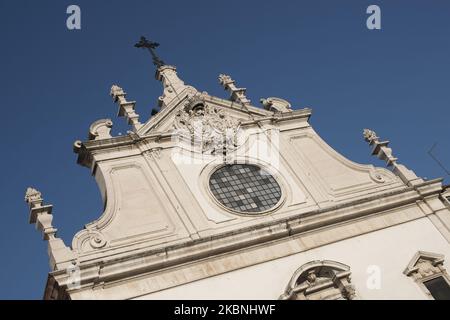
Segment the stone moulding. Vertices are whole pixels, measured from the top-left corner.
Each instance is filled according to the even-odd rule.
[[[201,152],[209,152],[213,153],[228,149],[233,149],[237,147],[237,135],[241,122],[229,116],[223,108],[210,105],[205,100],[200,97],[193,97],[193,99],[189,99],[185,107],[181,109],[176,113],[173,127],[179,134],[187,136],[192,140],[200,143]]]
[[[449,213],[445,205],[437,203],[442,189],[441,180],[424,181],[401,165],[397,165],[386,142],[380,142],[374,132],[366,130],[364,134],[376,153],[392,163],[394,172],[352,162],[337,152],[317,135],[309,123],[311,108],[292,110],[291,104],[284,99],[273,97],[261,100],[265,109],[252,106],[245,95],[245,88],[238,88],[229,76],[221,75],[218,80],[231,94],[230,100],[213,97],[186,84],[178,77],[175,66],[157,65],[156,78],[163,83],[164,92],[157,100],[160,110],[152,109],[150,118],[141,123],[135,109],[135,101],[126,101],[126,93],[115,84],[111,89],[113,100],[119,104],[118,116],[125,116],[132,130],[125,135],[112,138],[110,133],[112,125],[111,119],[98,120],[90,126],[88,142],[75,141],[73,148],[79,164],[89,168],[97,181],[104,204],[103,213],[74,236],[71,249],[55,238],[56,229],[51,226],[51,207],[33,207],[30,221],[40,227],[56,255],[53,271],[49,274],[45,298],[101,297],[109,288],[115,293],[114,298],[145,294],[257,264],[418,219],[439,219],[439,213]],[[217,156],[225,164],[240,160],[238,152],[256,150],[259,145],[247,136],[261,134],[278,143],[274,148],[282,166],[274,165],[275,160],[265,160],[261,156],[249,157],[255,163],[265,163],[280,171],[282,195],[272,214],[249,218],[210,204],[216,198],[204,192],[210,173],[204,165],[179,167],[169,156],[181,150],[182,156],[188,154],[187,143],[197,136],[207,137],[207,143],[189,153],[192,158]],[[315,261],[298,270],[294,277],[303,277],[303,273],[322,267],[336,271],[334,280],[326,279],[339,287],[345,298],[353,297],[349,267],[336,262]],[[26,198],[32,207],[41,198],[35,189],[29,189]],[[81,286],[72,286],[68,268],[77,268]],[[285,293],[289,297],[299,289],[297,282],[290,285]],[[441,233],[449,239],[448,223],[442,223]],[[240,128],[246,134],[245,139],[235,138]],[[305,293],[312,288],[301,285]],[[228,220],[221,218],[220,214],[227,215]],[[309,139],[300,140],[302,135]],[[120,290],[127,287],[132,291]]]
[[[295,299],[296,296],[300,299],[307,299],[307,295],[311,292],[318,291],[328,288],[336,287],[340,292],[343,298],[349,300],[353,300],[355,297],[355,287],[351,284],[350,271],[350,267],[344,264],[334,261],[325,260],[321,261],[317,260],[318,261],[312,261],[305,264],[295,271],[284,293],[280,296],[279,300],[286,300]]]
[[[146,125],[145,125],[135,134],[131,134],[98,140],[91,140],[83,142],[79,140],[75,141],[73,150],[78,156],[77,163],[83,166],[90,168],[91,172],[95,172],[95,163],[93,153],[111,149],[111,150],[122,147],[127,147],[135,145],[139,143],[163,142],[163,140],[170,141],[173,136],[174,132],[150,132],[146,134],[142,133]],[[308,121],[311,114],[311,109],[304,108],[288,113],[269,116],[265,116],[251,120],[244,121],[240,122],[242,127],[247,127],[255,125],[258,125],[258,123],[267,121],[276,123],[301,119]],[[157,115],[172,111],[169,110],[165,109]]]
[[[405,275],[414,277],[415,281],[433,274],[445,272],[443,265],[444,261],[444,255],[422,251],[418,251],[414,256],[405,269],[404,272]]]
[[[187,86],[177,97],[178,98],[172,100],[168,106],[164,108],[143,125],[137,132],[140,136],[146,136],[155,132],[161,124],[165,122],[175,110],[181,107],[184,107],[184,103],[189,99],[195,96],[202,96],[207,103],[212,103],[217,106],[226,108],[232,111],[250,114],[255,117],[255,121],[261,118],[271,118],[275,119],[283,117],[283,114],[274,115],[273,113],[266,110],[249,105],[244,108],[241,104],[227,100],[211,96],[204,92],[201,93],[191,87]],[[311,110],[306,108],[293,111],[296,114],[305,112],[305,110],[311,113]]]
[[[371,178],[357,184],[352,182],[349,186],[334,186],[330,184],[319,170],[315,166],[313,161],[309,158],[307,153],[304,152],[297,147],[293,148],[296,155],[302,158],[302,162],[307,165],[309,170],[313,173],[312,175],[316,181],[315,185],[320,187],[326,194],[335,198],[349,196],[357,196],[374,188],[374,184],[376,188],[405,188],[404,183],[393,173],[388,169],[376,167],[369,165],[357,163],[348,159],[339,153],[326,143],[311,127],[303,132],[288,136],[290,142],[307,138],[312,140],[319,146],[321,150],[338,163],[353,171],[367,174]]]
[[[407,276],[412,278],[422,291],[427,295],[429,299],[434,299],[431,293],[425,284],[428,281],[441,277],[450,285],[450,277],[446,270],[444,266],[444,255],[440,254],[423,251],[418,251],[411,260],[405,269],[403,273]]]
[[[180,241],[172,245],[165,244],[150,249],[144,248],[138,250],[131,256],[127,254],[123,255],[117,254],[107,257],[103,254],[109,248],[103,248],[89,254],[80,255],[79,259],[82,277],[82,287],[73,292],[93,287],[97,282],[113,283],[117,280],[123,280],[140,274],[152,272],[165,268],[177,266],[208,257],[274,241],[283,239],[328,226],[336,225],[365,216],[378,214],[390,209],[408,205],[414,205],[422,198],[412,187],[405,190],[400,190],[363,199],[338,206],[320,209],[308,213],[255,226],[246,227],[241,229],[223,233],[200,239],[189,241]],[[56,277],[60,285],[64,285],[66,276],[63,269],[51,273],[50,277]],[[128,265],[125,271],[119,271],[115,266],[116,262]],[[439,182],[439,179],[425,182],[422,187],[430,187]],[[99,273],[99,262],[102,267],[102,274]],[[380,206],[379,198],[383,198],[383,202]],[[117,252],[118,247],[109,249]],[[97,262],[96,256],[100,258]],[[423,212],[420,217],[424,217]],[[347,210],[351,207],[352,211]]]

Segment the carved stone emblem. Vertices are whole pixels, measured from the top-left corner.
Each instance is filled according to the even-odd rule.
[[[193,98],[189,99],[184,108],[177,113],[175,118],[174,127],[181,135],[189,137],[191,142],[195,148],[199,148],[201,152],[215,154],[222,153],[224,154],[231,149],[235,149],[238,145],[238,132],[240,128],[240,122],[232,118],[226,114],[224,109],[207,104],[204,99],[198,96],[194,96]]]
[[[368,142],[371,143],[374,141],[377,141],[379,138],[373,130],[368,129],[364,129],[363,132],[364,139]]]
[[[99,140],[104,139],[111,138],[111,136],[110,132],[113,125],[112,121],[109,119],[100,119],[91,124],[91,125],[89,129],[89,136],[88,136],[90,140]]]
[[[327,296],[336,299],[342,298],[349,300],[356,299],[356,292],[355,288],[351,283],[351,278],[350,267],[338,262],[326,260],[322,261],[315,260],[305,264],[295,271],[293,276],[285,291],[279,298],[283,300],[294,300],[327,299]],[[334,288],[338,290],[333,292]]]
[[[278,113],[290,112],[292,109],[291,104],[287,101],[283,99],[274,97],[270,97],[266,99],[260,99],[261,104],[263,105],[266,110],[271,111]]]
[[[145,152],[144,151],[144,156],[153,161],[160,159],[161,155],[161,148],[153,148],[149,150]]]
[[[101,233],[96,231],[92,231],[90,235],[90,241],[89,241],[92,248],[97,249],[104,247],[106,245],[106,241]]]

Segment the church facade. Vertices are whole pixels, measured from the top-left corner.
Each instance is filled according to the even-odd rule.
[[[75,141],[74,148],[78,163],[90,170],[100,189],[105,211],[75,235],[69,247],[57,236],[52,221],[52,205],[44,204],[39,190],[28,188],[25,198],[30,208],[30,222],[40,230],[48,244],[51,271],[45,288],[44,299],[348,299],[446,299],[450,296],[450,217],[450,190],[443,186],[442,179],[424,180],[396,159],[386,141],[381,140],[374,131],[365,128],[363,135],[373,153],[391,169],[358,164],[347,159],[322,140],[309,123],[311,108],[296,109],[285,99],[272,97],[261,99],[261,106],[254,106],[246,96],[246,88],[238,88],[231,76],[219,75],[219,82],[229,93],[229,99],[215,97],[186,84],[179,78],[175,67],[166,64],[153,53],[155,46],[142,39],[139,46],[150,50],[157,69],[155,78],[163,84],[163,92],[158,101],[160,110],[142,123],[135,109],[135,102],[127,100],[125,90],[114,84],[110,94],[118,106],[118,115],[125,118],[131,128],[127,135],[111,136],[112,121],[108,119],[97,120],[90,126],[88,141]]]

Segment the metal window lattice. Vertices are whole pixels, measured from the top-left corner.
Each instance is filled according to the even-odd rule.
[[[265,211],[274,207],[279,201],[281,197],[281,188],[272,175],[255,165],[239,164],[233,164],[222,167],[213,173],[210,179],[209,184],[211,190],[213,194],[219,202],[230,209],[246,213],[255,213]]]

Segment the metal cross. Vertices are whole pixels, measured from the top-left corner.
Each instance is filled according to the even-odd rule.
[[[141,36],[140,41],[134,45],[135,47],[139,48],[148,49],[150,52],[152,56],[153,60],[153,64],[159,68],[165,64],[156,54],[154,50],[159,46],[159,43],[153,42],[148,40],[143,36]]]

